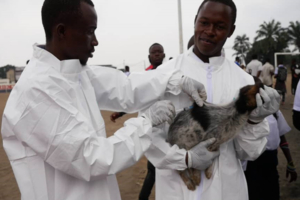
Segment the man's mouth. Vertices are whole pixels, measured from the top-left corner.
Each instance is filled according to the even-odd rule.
[[[89,57],[92,58],[93,56],[93,54],[94,50],[90,52]]]
[[[200,38],[201,41],[206,44],[216,44],[214,42],[208,39],[202,38]]]

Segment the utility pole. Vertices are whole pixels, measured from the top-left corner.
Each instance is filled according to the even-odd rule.
[[[183,38],[182,25],[182,21],[181,6],[181,0],[178,0],[178,16],[179,32],[179,51],[181,55],[183,52]]]

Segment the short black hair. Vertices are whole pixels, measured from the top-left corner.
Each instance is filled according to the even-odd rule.
[[[162,45],[158,43],[156,43],[152,44],[149,48],[149,54],[151,49],[154,45],[155,46],[158,45],[162,47],[164,51],[164,49]]]
[[[84,2],[94,7],[93,1],[89,0],[45,0],[43,4],[41,14],[42,12],[42,21],[46,36],[46,39],[49,40],[52,38],[52,30],[53,26],[57,23],[64,23],[69,22],[69,23],[73,22],[76,23],[77,16],[78,17],[80,17],[81,13],[80,6],[81,2]]]
[[[252,59],[257,59],[258,57],[258,55],[257,54],[253,54],[252,57]]]
[[[240,60],[240,58],[238,56],[234,59],[236,60]]]
[[[235,3],[231,0],[204,0],[200,6],[197,12],[197,16],[196,14],[197,17],[201,9],[204,5],[205,3],[210,2],[216,2],[224,4],[230,7],[231,9],[232,21],[232,25],[234,25],[236,21],[237,9]]]

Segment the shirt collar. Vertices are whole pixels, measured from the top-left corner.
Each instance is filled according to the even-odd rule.
[[[212,57],[209,58],[209,63],[204,63],[193,51],[194,46],[193,46],[188,50],[187,55],[193,59],[194,61],[202,63],[204,67],[214,66],[214,70],[217,70],[224,62],[225,58],[225,54],[224,49],[222,49],[221,54],[220,56]]]
[[[81,64],[78,59],[66,60],[61,61],[54,56],[54,55],[47,51],[48,50],[43,49],[42,45],[39,46],[36,42],[33,46],[34,51],[33,56],[34,57],[42,62],[43,62],[49,65],[55,69],[63,74],[70,74],[79,73],[83,68]]]

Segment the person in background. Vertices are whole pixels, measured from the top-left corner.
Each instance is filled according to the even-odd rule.
[[[139,200],[148,200],[155,182],[155,168],[152,163],[148,160],[147,163],[147,174],[144,181],[142,188],[139,195]],[[162,45],[157,43],[152,44],[154,45],[150,45],[148,58],[151,65],[145,71],[154,70],[162,64],[165,57],[164,49]]]
[[[131,75],[130,74],[130,70],[129,66],[125,66],[125,71],[124,72],[126,75],[127,76]]]
[[[241,58],[237,57],[235,59],[235,64],[237,64],[240,68],[241,66],[240,59]]]
[[[293,111],[293,123],[294,127],[298,129],[300,132],[300,81],[299,81],[296,89],[294,102]]]
[[[281,104],[283,105],[285,101],[286,85],[285,80],[286,82],[287,76],[287,70],[285,66],[283,65],[282,61],[279,61],[278,69],[277,67],[275,71],[275,76],[274,76],[276,79],[275,87],[274,88],[279,91],[282,97]]]
[[[288,143],[284,135],[291,130],[280,110],[274,114],[267,117],[268,122],[270,129],[270,133],[267,138],[268,142],[267,144],[266,151],[261,155],[254,161],[248,161],[247,166],[245,173],[246,178],[248,186],[249,196],[249,200],[280,200],[280,194],[279,177],[277,169],[278,161],[277,150],[279,146],[282,150],[287,161],[286,174],[286,178],[290,179],[289,183],[297,180],[297,173],[290,152]]]
[[[248,65],[246,67],[246,72],[247,72],[253,76],[255,77],[259,77],[259,75],[262,69],[262,63],[256,58],[258,58],[257,54],[253,54],[255,55],[252,55],[252,59],[250,63],[248,63]]]
[[[149,53],[148,57],[150,64],[150,66],[146,68],[146,71],[154,70],[155,69],[160,65],[161,65],[165,57],[164,49],[162,45],[157,43],[155,43],[151,45],[149,49]],[[110,119],[113,122],[115,122],[115,120],[121,117],[127,113],[124,112],[115,112],[111,114]],[[126,73],[126,67],[130,68],[127,65],[125,68],[125,75]]]
[[[164,49],[162,45],[157,43],[155,43],[150,46],[149,51],[148,60],[149,58],[150,65],[147,69],[146,67],[146,71],[153,70],[155,69],[162,64],[165,57]]]
[[[273,85],[273,80],[272,78],[274,74],[274,70],[275,70],[273,65],[270,64],[270,59],[268,58],[267,57],[266,62],[263,66],[262,69],[260,76],[261,77],[259,77],[263,84],[269,86],[267,87],[272,87]]]
[[[292,78],[291,91],[294,96],[296,91],[296,90],[298,82],[299,82],[300,76],[300,67],[297,63],[296,65],[296,60],[294,59],[293,58],[291,66]]]

